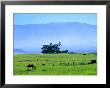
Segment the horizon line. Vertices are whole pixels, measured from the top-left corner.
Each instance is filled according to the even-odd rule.
[[[85,23],[79,22],[51,22],[47,23],[39,23],[40,24],[48,24],[61,23],[77,23],[90,25],[95,26],[97,26],[97,23],[96,25],[94,24]],[[14,24],[14,26],[18,26],[31,25],[37,25],[38,23],[36,24],[34,23],[32,24]]]

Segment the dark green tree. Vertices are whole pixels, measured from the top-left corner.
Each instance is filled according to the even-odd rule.
[[[54,44],[50,43],[49,45],[43,45],[42,49],[41,47],[42,51],[43,52],[40,52],[45,54],[46,53],[60,53],[60,50],[61,42],[57,43],[59,44]]]

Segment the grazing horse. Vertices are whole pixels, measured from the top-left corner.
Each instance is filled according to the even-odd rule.
[[[30,67],[31,68],[34,69],[32,68],[36,69],[36,68],[33,64],[29,64],[26,66],[28,71]]]
[[[92,64],[96,63],[96,60],[92,60],[87,64]]]
[[[96,60],[91,60],[91,64],[92,64],[96,63]]]

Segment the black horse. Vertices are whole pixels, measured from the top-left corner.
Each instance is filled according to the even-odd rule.
[[[32,68],[36,69],[35,65],[31,64],[29,64],[26,66],[28,71],[30,67],[31,68],[34,69]]]
[[[98,62],[96,60],[92,60],[87,64],[93,64]]]

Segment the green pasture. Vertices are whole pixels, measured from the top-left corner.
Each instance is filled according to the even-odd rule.
[[[74,54],[18,54],[14,55],[13,68],[13,74],[16,75],[97,75],[97,65],[96,63],[92,64],[88,64],[91,60],[95,60],[97,59],[97,55],[94,53],[86,53],[86,55],[83,55],[83,53],[78,53]],[[26,66],[29,64],[34,64],[36,67],[36,69],[34,69],[30,68],[30,71],[28,71]]]

